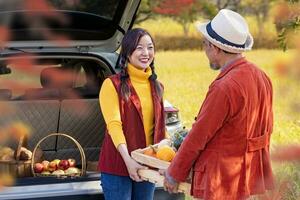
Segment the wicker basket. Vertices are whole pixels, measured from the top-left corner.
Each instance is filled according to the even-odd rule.
[[[86,159],[84,151],[81,145],[72,137],[66,134],[60,133],[52,133],[45,137],[40,140],[35,147],[33,151],[32,158],[31,167],[31,171],[34,177],[55,177],[62,178],[73,177],[77,177],[84,176],[86,172]],[[48,175],[37,173],[34,171],[35,157],[36,152],[39,147],[40,149],[40,145],[47,139],[51,137],[57,137],[55,136],[64,137],[65,137],[71,140],[77,147],[80,153],[81,159],[81,169],[80,173],[70,175],[66,174],[60,175],[46,174]]]
[[[8,174],[13,177],[21,178],[24,177],[28,177],[32,176],[31,169],[31,160],[25,160],[27,161],[20,160],[21,148],[23,146],[24,138],[26,137],[22,136],[21,137],[19,141],[18,146],[16,150],[15,156],[15,160],[7,161],[0,161],[0,173],[4,174]]]

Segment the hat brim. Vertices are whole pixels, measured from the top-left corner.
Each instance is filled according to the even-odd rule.
[[[251,50],[254,42],[252,35],[249,33],[246,40],[245,47],[243,48],[241,48],[225,44],[224,44],[217,40],[211,37],[210,36],[207,32],[206,27],[209,22],[203,23],[197,22],[196,25],[197,30],[202,33],[205,38],[213,44],[219,48],[228,52],[235,53],[240,53]]]

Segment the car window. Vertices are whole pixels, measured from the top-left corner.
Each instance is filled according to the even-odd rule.
[[[60,62],[53,64],[45,63],[47,64],[37,64],[24,67],[24,63],[20,62],[8,63],[6,67],[10,70],[10,73],[6,73],[0,74],[0,90],[7,92],[7,90],[11,91],[11,99],[18,100],[26,99],[24,96],[30,92],[30,94],[40,92],[44,92],[40,89],[48,90],[46,89],[72,89],[79,96],[84,97],[85,95],[92,98],[97,96],[102,83],[106,76],[105,75],[101,67],[96,63],[92,61],[82,60],[61,60]]]
[[[24,94],[27,89],[34,88],[41,88],[40,74],[43,69],[50,66],[37,65],[31,68],[31,70],[27,70],[23,67],[18,66],[9,64],[8,67],[9,68],[11,72],[8,74],[4,74],[0,75],[0,89],[7,89],[11,91],[12,93],[12,98],[15,98]],[[57,66],[52,66],[55,67],[59,67]]]

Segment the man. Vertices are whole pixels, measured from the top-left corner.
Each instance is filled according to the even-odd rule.
[[[273,189],[273,178],[269,153],[270,137],[273,125],[272,100],[272,87],[271,82],[267,75],[243,57],[242,52],[252,49],[253,39],[249,32],[247,23],[240,14],[223,8],[210,22],[198,25],[198,30],[204,35],[204,49],[210,63],[211,68],[222,71],[212,83],[194,124],[165,174],[164,187],[170,192],[176,192],[179,182],[185,181],[192,170],[192,182],[191,195],[195,198],[210,200],[238,200],[247,199],[252,195],[264,193],[268,189]]]

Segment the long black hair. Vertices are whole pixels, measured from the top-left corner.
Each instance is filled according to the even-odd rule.
[[[135,50],[142,36],[148,35],[151,39],[154,46],[154,42],[153,39],[149,33],[145,30],[140,28],[136,28],[127,32],[124,37],[122,41],[120,55],[119,65],[121,69],[121,94],[123,98],[127,101],[129,99],[130,93],[129,85],[128,85],[127,81],[129,77],[127,69],[128,64],[128,60],[129,58]],[[151,77],[150,75],[149,80],[153,82],[156,91],[159,98],[161,99],[163,94],[163,92],[162,88],[160,84],[157,80],[157,76],[155,72],[154,62],[154,58],[150,65],[152,72]]]

